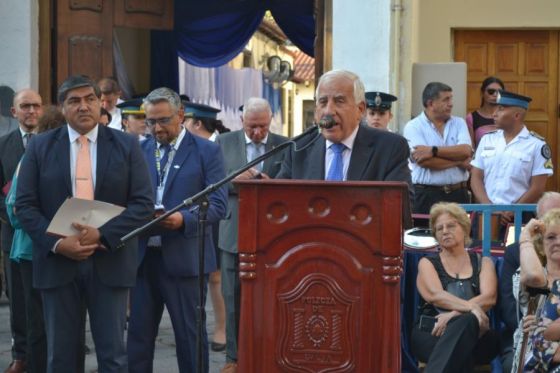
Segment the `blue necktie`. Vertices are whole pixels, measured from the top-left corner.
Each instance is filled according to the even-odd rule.
[[[344,144],[336,143],[329,146],[333,153],[333,158],[330,167],[328,171],[327,178],[326,180],[337,181],[343,181],[343,159],[342,154],[346,147]]]
[[[165,168],[168,161],[171,148],[171,145],[169,144],[165,144],[167,145],[160,145],[160,151],[163,150],[164,152],[164,154],[160,161],[160,168],[162,174]]]
[[[252,161],[263,154],[264,154],[264,144],[262,143],[256,143],[252,142],[252,152],[250,155],[250,160],[248,161]],[[260,163],[255,166],[254,166],[259,172],[263,170],[262,169],[263,162],[260,162]]]

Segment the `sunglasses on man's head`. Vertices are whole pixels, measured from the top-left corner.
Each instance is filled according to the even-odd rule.
[[[486,88],[486,92],[490,95],[493,95],[497,93],[500,90],[496,89],[491,88],[487,89]]]

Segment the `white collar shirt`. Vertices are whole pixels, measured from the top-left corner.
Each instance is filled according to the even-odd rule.
[[[524,126],[520,133],[507,144],[502,130],[489,133],[483,136],[480,141],[474,158],[471,165],[483,171],[484,175],[484,187],[489,199],[495,204],[509,204],[516,203],[521,196],[528,191],[532,176],[553,174],[552,162],[543,156],[543,147],[547,146],[544,141],[532,135]]]
[[[345,139],[341,143],[345,145],[345,148],[342,154],[343,164],[343,180],[346,181],[347,179],[347,174],[351,158],[352,151],[359,127],[359,123],[352,133]],[[326,142],[325,161],[325,172],[324,179],[326,180],[328,175],[328,171],[332,163],[334,157],[334,153],[330,146],[334,143],[329,140],[325,140]]]
[[[244,136],[245,138],[247,163],[248,163],[257,157],[263,154],[266,150],[266,146],[268,139],[268,132],[264,139],[260,142],[263,146],[260,150],[258,145],[252,142],[252,141],[244,131]],[[264,162],[261,162],[257,168],[261,170]]]
[[[111,114],[111,121],[108,125],[108,127],[121,131],[123,131],[121,109],[115,107],[112,111],[108,112]]]
[[[444,130],[443,135],[439,132],[437,128],[429,119],[423,111],[422,113],[407,123],[403,132],[404,137],[407,139],[411,152],[419,145],[445,147],[449,146],[464,145],[472,146],[470,135],[465,120],[459,117],[453,116],[444,124]],[[433,170],[428,168],[422,167],[416,163],[410,161],[409,164],[413,184],[419,184],[439,186],[454,184],[468,180],[469,174],[465,169],[458,167],[453,167],[443,170]]]
[[[77,156],[80,148],[79,138],[81,135],[67,124],[69,138],[70,154],[70,169],[73,195],[75,195],[75,180]],[[93,186],[95,191],[96,181],[97,150],[98,129],[99,124],[97,124],[91,131],[85,134],[89,142],[89,149],[91,165]]]

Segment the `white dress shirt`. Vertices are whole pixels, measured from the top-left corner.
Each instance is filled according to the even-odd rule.
[[[343,162],[343,180],[346,181],[347,179],[347,173],[351,157],[353,146],[359,128],[359,124],[352,133],[345,139],[341,143],[346,146],[342,154]],[[327,179],[328,174],[328,170],[329,170],[334,157],[334,153],[330,147],[334,143],[329,140],[326,140],[325,165],[325,174],[324,178]]]

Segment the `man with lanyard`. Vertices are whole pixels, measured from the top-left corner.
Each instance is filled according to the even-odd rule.
[[[415,191],[413,209],[413,213],[427,214],[434,203],[442,201],[461,203],[470,203],[470,198],[467,187],[468,171],[472,154],[471,139],[465,121],[461,118],[451,115],[453,104],[453,97],[452,88],[444,83],[436,82],[431,82],[423,89],[422,98],[424,111],[407,123],[404,129],[404,136],[408,141],[411,151],[411,162],[412,180]]]
[[[500,91],[497,101],[498,107],[494,115],[495,123],[498,130],[484,135],[481,139],[473,161],[471,185],[475,197],[478,203],[495,204],[536,203],[543,194],[548,176],[553,175],[553,167],[550,148],[541,136],[527,129],[524,121],[531,98],[506,91]],[[502,225],[506,225],[512,221],[513,213],[509,211],[500,213],[500,221]]]
[[[198,260],[197,207],[190,206],[181,209],[160,222],[158,226],[141,238],[139,244],[139,262],[137,282],[131,293],[131,309],[128,336],[129,373],[153,372],[154,345],[164,306],[168,309],[172,322],[175,337],[179,372],[196,372],[196,333],[197,307],[199,303],[198,276]],[[156,215],[176,206],[183,201],[225,177],[222,154],[218,145],[200,137],[192,135],[181,126],[184,116],[181,101],[177,93],[168,88],[157,88],[144,99],[146,122],[154,136],[144,141],[141,145],[149,170],[151,183],[155,191]],[[209,206],[207,215],[208,227],[204,237],[205,253],[205,281],[209,280],[207,275],[217,269],[211,225],[225,216],[227,200],[226,190],[224,186],[208,195]],[[203,341],[205,372],[208,367],[208,345],[205,331]]]

